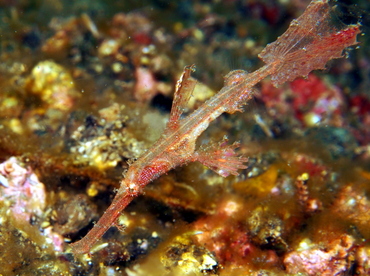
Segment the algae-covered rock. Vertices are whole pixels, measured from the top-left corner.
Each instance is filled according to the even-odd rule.
[[[49,60],[39,62],[33,69],[26,82],[26,86],[31,93],[38,96],[47,107],[65,111],[71,109],[75,100],[79,95],[76,90],[74,81],[70,73],[63,66]]]
[[[25,221],[16,221],[6,205],[0,202],[0,265],[0,274],[5,276],[12,275],[66,275],[64,276],[72,275],[67,262],[62,260],[53,249],[53,245],[47,242],[47,237],[43,236],[39,229]]]

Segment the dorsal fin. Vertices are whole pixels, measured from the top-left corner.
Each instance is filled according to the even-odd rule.
[[[195,64],[190,66],[186,66],[181,76],[176,85],[176,89],[174,95],[169,121],[167,126],[171,129],[177,129],[181,116],[184,111],[196,84],[197,83],[195,79],[191,78],[191,72],[195,72]]]

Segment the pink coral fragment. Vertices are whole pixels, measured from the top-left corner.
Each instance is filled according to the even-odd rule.
[[[136,84],[134,90],[134,95],[137,100],[141,102],[146,102],[151,100],[155,95],[157,91],[157,82],[153,74],[150,70],[150,69],[143,67],[136,67],[135,72]]]
[[[46,194],[44,184],[39,181],[37,176],[32,171],[21,166],[19,162],[15,157],[11,157],[10,159],[0,164],[0,201],[9,202],[14,218],[20,220],[29,221],[33,214],[41,216],[45,207]]]
[[[298,274],[299,273],[305,273],[312,276],[316,275],[329,276],[341,275],[348,267],[348,256],[353,246],[354,242],[354,238],[348,235],[333,241],[328,245],[328,249],[324,250],[318,247],[301,250],[292,251],[285,256],[284,261],[288,273]]]

